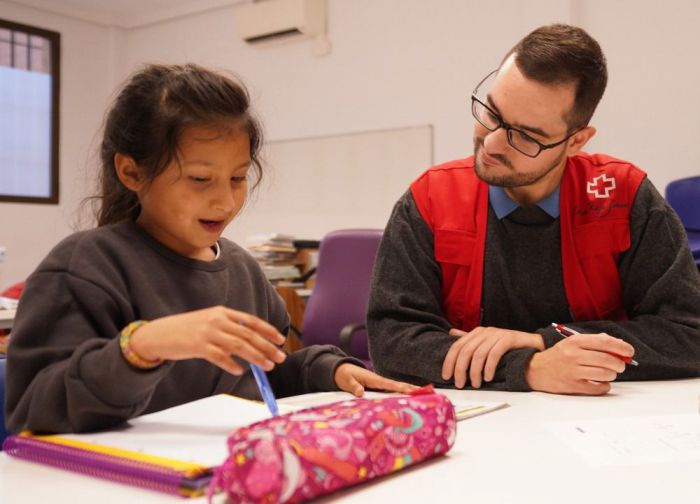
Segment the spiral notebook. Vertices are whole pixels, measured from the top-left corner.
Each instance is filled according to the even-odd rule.
[[[3,444],[4,451],[11,456],[85,474],[90,476],[187,497],[203,495],[212,477],[213,470],[227,458],[226,438],[233,429],[270,417],[264,404],[228,395],[217,395],[133,419],[122,429],[96,433],[37,436],[26,433],[8,437]],[[292,411],[295,407],[282,407],[283,411]]]

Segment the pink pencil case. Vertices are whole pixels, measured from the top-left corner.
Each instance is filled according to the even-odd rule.
[[[453,446],[456,433],[456,421],[454,407],[445,396],[433,393],[378,399],[352,399],[274,417],[234,431],[227,440],[229,457],[217,471],[210,489],[210,498],[215,490],[224,490],[232,502],[302,502],[391,473],[445,453]]]

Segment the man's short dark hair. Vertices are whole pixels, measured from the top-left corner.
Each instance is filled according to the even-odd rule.
[[[527,35],[512,48],[505,57],[504,62],[510,55],[515,54],[515,63],[527,78],[546,84],[575,84],[575,99],[573,108],[565,119],[570,131],[588,124],[604,92],[607,82],[607,70],[605,57],[598,43],[585,31],[578,27],[562,24],[553,24],[538,28]]]

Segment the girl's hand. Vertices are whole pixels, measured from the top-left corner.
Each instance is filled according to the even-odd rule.
[[[230,357],[236,356],[255,364],[267,371],[285,360],[286,356],[277,346],[282,344],[285,339],[272,325],[252,315],[221,306],[169,316],[154,320],[137,329],[131,336],[131,349],[140,357],[147,360],[165,359],[170,360],[182,360],[194,358],[202,358],[234,375],[241,375],[244,369]]]
[[[371,371],[353,364],[348,363],[344,363],[337,368],[334,377],[336,385],[343,391],[349,392],[358,397],[363,395],[365,388],[388,392],[395,392],[407,394],[419,388],[414,385],[385,378]]]

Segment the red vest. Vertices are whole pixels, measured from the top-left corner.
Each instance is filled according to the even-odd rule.
[[[623,292],[617,265],[619,255],[630,247],[629,213],[639,186],[646,175],[642,170],[626,162],[603,155],[581,154],[568,158],[560,188],[560,219],[563,280],[569,308],[576,320],[622,320],[627,318],[623,303]],[[445,315],[453,327],[469,331],[480,324],[484,257],[488,211],[488,185],[477,177],[473,168],[473,157],[432,167],[411,184],[411,191],[420,214],[433,232],[435,244],[435,259],[440,264],[442,273],[442,302]]]

